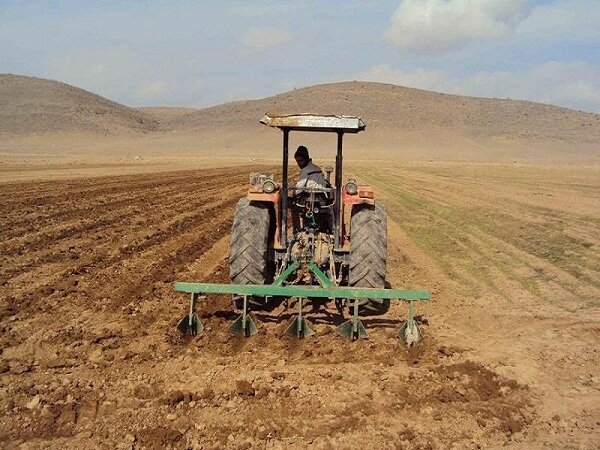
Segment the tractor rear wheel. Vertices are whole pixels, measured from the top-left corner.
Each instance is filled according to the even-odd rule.
[[[274,223],[272,219],[272,211],[269,204],[255,202],[251,202],[243,197],[238,203],[236,207],[232,229],[229,260],[230,270],[230,279],[233,284],[255,284],[260,285],[272,283],[274,275],[274,264],[269,259],[269,244],[274,234]],[[269,309],[273,306],[271,301],[267,302],[264,297],[248,296],[248,303],[251,309]],[[243,306],[243,297],[233,297],[234,307],[240,310]]]
[[[350,235],[351,247],[349,258],[349,286],[354,287],[375,288],[384,289],[386,281],[387,237],[387,215],[383,205],[357,205],[353,207],[351,217],[351,231]],[[389,309],[390,303],[389,299],[364,299],[359,301],[359,311],[366,315],[378,315],[386,313]]]

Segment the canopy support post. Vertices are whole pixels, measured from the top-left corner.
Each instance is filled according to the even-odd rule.
[[[341,218],[342,187],[343,177],[342,171],[343,159],[342,151],[343,145],[343,132],[337,132],[337,150],[336,161],[335,182],[336,192],[335,207],[334,240],[334,249],[338,250],[340,248],[341,236],[340,237],[341,232],[340,225],[342,221]]]
[[[283,153],[282,182],[281,212],[281,231],[280,240],[282,248],[287,249],[287,215],[288,193],[288,165],[289,143],[289,134],[290,130],[286,128],[282,128],[283,134],[283,147],[282,151]]]

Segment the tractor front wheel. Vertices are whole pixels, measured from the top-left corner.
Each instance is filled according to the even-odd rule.
[[[375,288],[384,289],[386,280],[387,238],[387,216],[384,207],[376,203],[376,205],[357,205],[353,207],[351,217],[351,231],[350,235],[351,247],[349,258],[349,286],[354,287]],[[359,301],[359,311],[366,315],[378,315],[386,313],[389,309],[390,301],[386,299],[364,299]]]
[[[250,201],[244,198],[239,201],[236,207],[232,229],[229,260],[230,270],[230,279],[233,284],[255,284],[260,285],[272,283],[274,275],[274,265],[269,259],[269,244],[273,236],[274,230],[272,219],[272,212],[269,204]],[[266,301],[264,297],[247,297],[250,308],[255,310],[272,308],[272,301]],[[243,298],[233,297],[234,307],[240,310],[243,306]]]

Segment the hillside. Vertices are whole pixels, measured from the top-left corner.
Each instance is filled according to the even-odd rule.
[[[236,102],[222,105],[175,117],[164,125],[171,130],[208,132],[224,128],[239,131],[256,131],[256,122],[264,112],[277,113],[304,112],[358,115],[367,123],[367,132],[362,140],[375,142],[390,137],[409,136],[417,145],[419,140],[431,141],[444,137],[452,143],[465,142],[487,144],[494,140],[505,140],[527,142],[556,142],[571,145],[583,144],[600,145],[600,115],[532,102],[503,99],[493,99],[459,96],[426,91],[387,84],[368,82],[341,82],[298,89],[260,100]]]
[[[168,123],[184,115],[190,114],[198,111],[199,110],[194,108],[178,107],[138,107],[137,110],[158,121],[161,123]]]
[[[0,135],[18,136],[45,133],[88,133],[106,135],[114,135],[126,133],[146,133],[157,129],[159,122],[143,112],[122,105],[84,90],[60,82],[32,77],[5,74],[0,76]]]
[[[277,132],[258,124],[264,113],[294,113],[303,112],[356,115],[361,116],[367,125],[365,134],[347,137],[345,148],[351,158],[481,160],[486,161],[524,159],[540,161],[577,160],[597,160],[600,143],[600,115],[532,102],[503,99],[490,99],[443,94],[387,84],[368,82],[347,82],[319,85],[294,90],[259,100],[239,101],[202,109],[165,107],[130,108],[78,88],[54,81],[14,75],[0,75],[0,136],[26,138],[53,134],[70,136],[69,148],[75,153],[81,145],[80,133],[119,138],[121,152],[175,156],[182,154],[190,156],[277,157],[280,146]],[[329,157],[329,150],[335,143],[333,136],[293,134],[289,145],[303,143],[312,147],[318,159]],[[40,149],[45,143],[31,140],[28,148]],[[93,139],[86,141],[86,150],[93,143]]]

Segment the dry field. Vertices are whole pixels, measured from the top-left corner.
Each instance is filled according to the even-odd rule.
[[[172,291],[173,280],[227,282],[227,249],[234,205],[246,188],[247,173],[261,168],[253,166],[47,181],[0,183],[0,442],[4,448],[307,448],[528,448],[598,448],[600,444],[600,311],[600,172],[597,168],[470,164],[394,164],[350,166],[357,178],[374,185],[389,214],[389,281],[393,287],[420,287],[432,289],[432,302],[417,307],[425,340],[409,351],[393,337],[406,309],[396,304],[387,316],[365,320],[370,339],[352,344],[331,332],[341,319],[333,314],[313,316],[318,335],[300,342],[280,337],[292,313],[283,309],[257,316],[261,332],[248,340],[231,336],[226,329],[234,317],[228,297],[209,297],[199,310],[206,332],[192,339],[182,339],[174,328],[186,309],[187,298]]]

